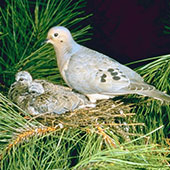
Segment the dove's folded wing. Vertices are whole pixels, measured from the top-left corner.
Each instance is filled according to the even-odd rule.
[[[82,49],[73,55],[71,56],[67,70],[64,71],[67,81],[70,86],[83,93],[90,94],[99,93],[103,94],[108,93],[116,93],[121,89],[127,87],[130,83],[129,79],[120,67],[119,63],[106,56],[102,54],[84,47],[83,48],[82,46],[83,50]]]

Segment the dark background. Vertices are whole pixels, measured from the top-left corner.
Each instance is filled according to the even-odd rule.
[[[170,35],[163,34],[164,29],[164,25],[170,23],[169,16],[170,9],[169,6],[170,0],[87,0],[87,4],[86,11],[93,14],[89,21],[93,28],[92,33],[93,31],[92,39],[86,43],[86,47],[87,46],[105,54],[117,60],[122,63],[127,63],[132,61],[146,58],[161,55],[170,53]]]

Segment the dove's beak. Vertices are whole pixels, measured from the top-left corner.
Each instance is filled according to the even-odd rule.
[[[50,43],[50,39],[47,39],[43,42],[46,43]]]
[[[41,46],[42,45],[49,43],[49,39],[45,39],[47,40],[41,42]]]
[[[50,39],[47,39],[40,44],[42,45],[50,43]]]

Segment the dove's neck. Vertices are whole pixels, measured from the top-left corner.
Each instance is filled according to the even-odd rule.
[[[61,73],[62,73],[64,68],[65,68],[69,61],[71,56],[77,52],[77,51],[82,47],[78,44],[73,40],[72,42],[62,46],[59,46],[55,47],[54,45],[54,47],[56,54],[58,66]]]

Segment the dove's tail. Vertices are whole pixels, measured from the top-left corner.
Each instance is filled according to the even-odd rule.
[[[170,103],[170,95],[168,95],[160,91],[155,89],[156,90],[148,91],[142,91],[138,93],[138,94],[146,96],[152,97],[156,99],[163,101],[161,102],[166,102]]]

